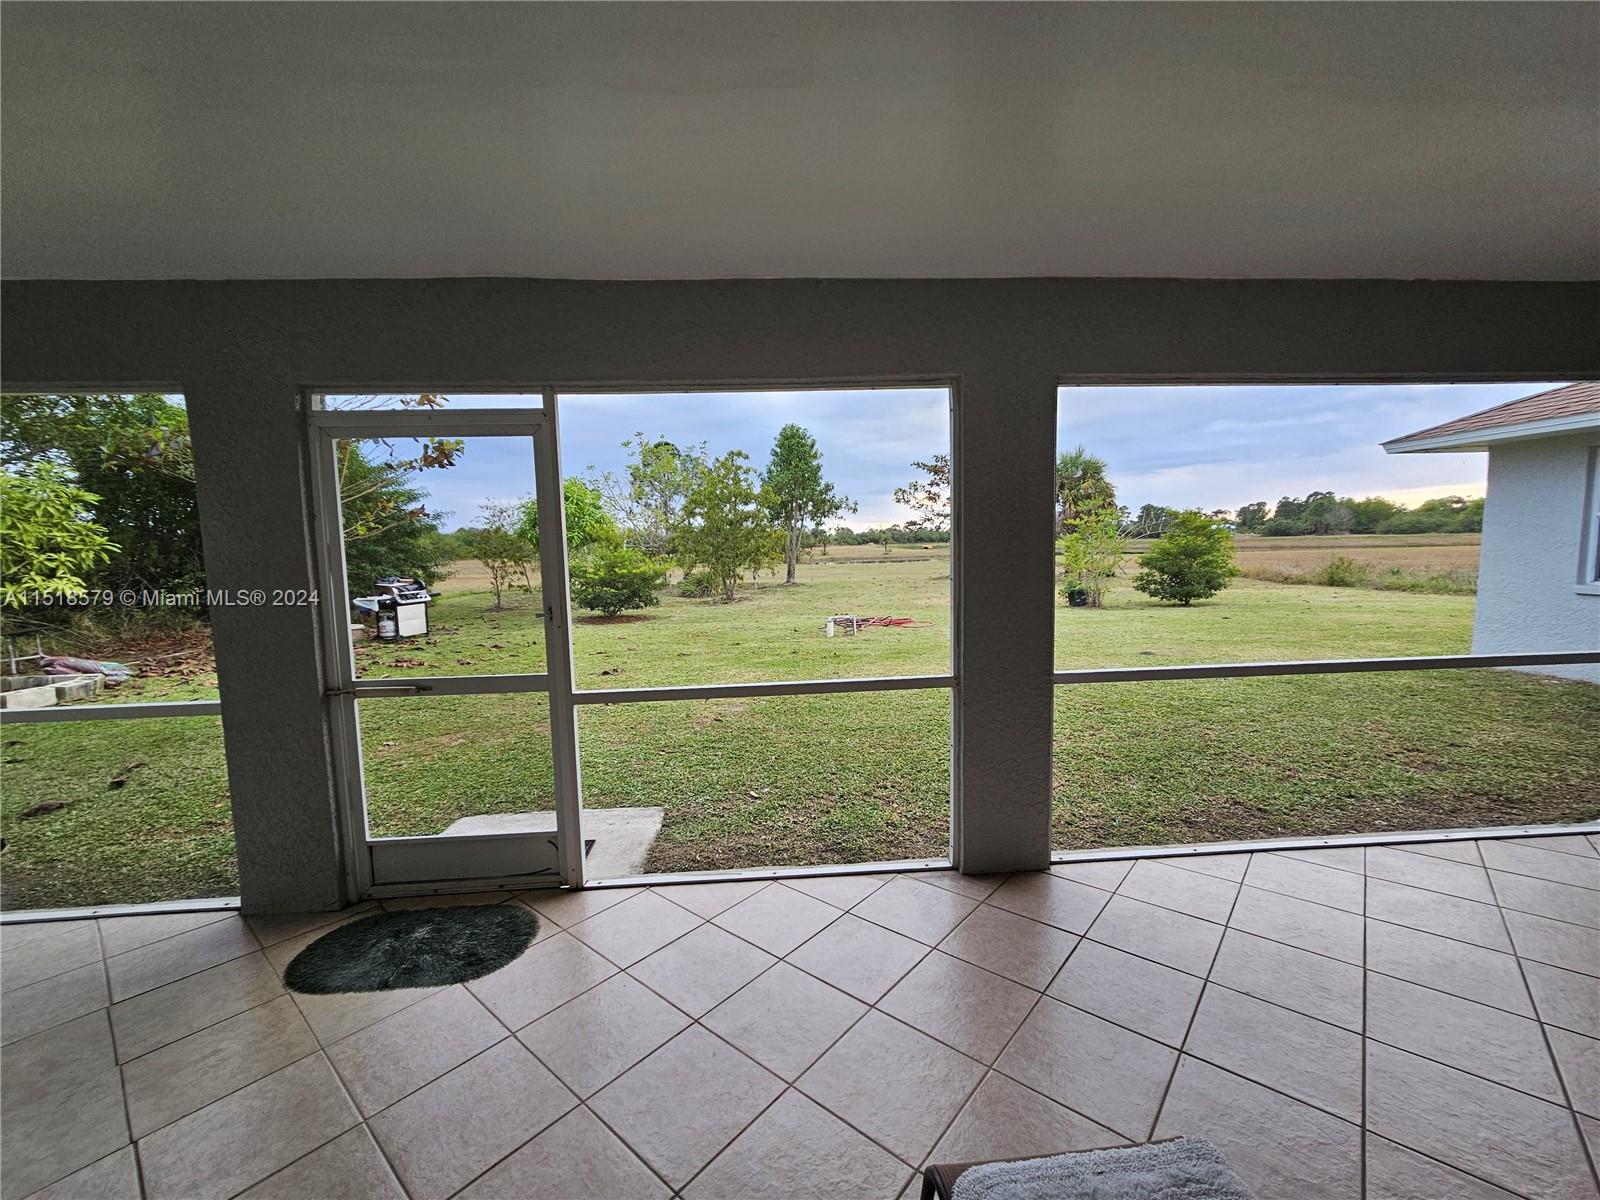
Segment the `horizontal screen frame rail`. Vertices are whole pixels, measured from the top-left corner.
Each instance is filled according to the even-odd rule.
[[[56,706],[33,709],[0,709],[0,725],[79,721],[198,717],[221,717],[222,709],[221,700],[182,701]]]
[[[576,690],[571,698],[575,705],[597,705],[704,700],[731,698],[839,694],[915,690],[955,689],[958,685],[958,676],[952,675],[914,676],[738,683],[588,690]]]
[[[1299,660],[1271,662],[1079,669],[1054,671],[1053,682],[1057,685],[1068,685],[1188,679],[1231,678],[1420,670],[1438,670],[1584,664],[1600,664],[1600,651],[1545,652],[1365,658],[1333,660]]]

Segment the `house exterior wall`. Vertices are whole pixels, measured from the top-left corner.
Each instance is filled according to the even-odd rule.
[[[1039,869],[1049,863],[1054,614],[1054,449],[1057,383],[1600,378],[1600,342],[1592,336],[1600,285],[1573,283],[999,279],[979,280],[772,280],[603,283],[517,279],[232,281],[9,281],[3,285],[3,383],[14,391],[164,387],[184,392],[194,438],[209,587],[230,590],[316,587],[302,404],[307,387],[338,391],[592,384],[647,391],[653,385],[952,380],[957,396],[959,622],[953,758],[962,798],[953,815],[952,856],[968,873]],[[220,609],[214,622],[242,897],[250,912],[331,908],[346,897],[317,616],[311,608]]]
[[[1600,442],[1600,433],[1587,433],[1503,443],[1490,448],[1483,538],[1472,649],[1475,654],[1600,649],[1600,589],[1579,579],[1595,499],[1589,494],[1590,460]],[[1600,682],[1600,665],[1528,667],[1530,672]]]

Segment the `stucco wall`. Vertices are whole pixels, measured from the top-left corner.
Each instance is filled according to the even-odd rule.
[[[1600,589],[1579,590],[1579,567],[1586,525],[1593,511],[1586,502],[1588,462],[1600,435],[1591,433],[1507,443],[1490,448],[1487,498],[1472,651],[1490,653],[1600,649]],[[1530,667],[1530,671],[1600,682],[1600,665]]]
[[[301,413],[302,390],[489,386],[953,379],[958,395],[959,580],[965,610],[958,628],[956,766],[965,802],[955,815],[954,856],[968,872],[1043,867],[1049,854],[1053,639],[1052,511],[1056,384],[1060,378],[1547,379],[1600,377],[1600,342],[1592,336],[1600,285],[1335,281],[974,280],[609,283],[476,279],[235,282],[7,282],[0,322],[6,387],[20,388],[167,386],[185,392],[195,441],[209,586],[229,589],[314,587]],[[253,911],[328,907],[344,898],[316,618],[312,609],[220,610],[214,624],[243,898]]]

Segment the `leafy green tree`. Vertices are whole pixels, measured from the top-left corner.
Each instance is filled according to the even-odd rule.
[[[710,463],[685,501],[680,518],[670,533],[679,563],[687,572],[699,567],[711,573],[721,590],[724,601],[731,602],[743,573],[775,561],[782,550],[783,534],[770,522],[765,495],[758,488],[755,472],[745,465],[749,458],[743,451],[733,450]]]
[[[46,461],[0,470],[0,603],[18,610],[45,596],[60,598],[84,595],[86,588],[84,577],[110,558],[118,548],[106,535],[106,530],[89,516],[100,497],[75,485],[60,465]]]
[[[622,536],[605,505],[604,498],[599,488],[580,478],[568,478],[562,483],[566,541],[569,553],[575,554],[590,547],[621,544]],[[538,503],[535,498],[522,502],[520,519],[514,532],[537,552],[540,548]]]
[[[1064,596],[1076,591],[1086,592],[1090,607],[1101,607],[1108,582],[1116,573],[1127,550],[1126,540],[1121,531],[1122,521],[1118,507],[1110,501],[1102,501],[1096,505],[1077,508],[1071,531],[1062,536],[1058,544],[1064,581],[1060,589]]]
[[[783,426],[776,437],[768,466],[762,476],[764,502],[769,517],[784,534],[785,585],[795,585],[797,560],[804,535],[810,526],[821,528],[824,522],[843,512],[857,510],[854,503],[835,492],[833,485],[823,479],[821,455],[814,438],[801,426],[791,423]]]
[[[621,443],[632,455],[624,480],[609,471],[599,476],[592,485],[602,494],[603,503],[628,542],[655,558],[671,555],[673,530],[680,524],[686,500],[708,466],[705,443],[681,447],[661,437],[651,441],[641,432]]]
[[[1403,506],[1382,497],[1373,496],[1357,500],[1349,497],[1342,498],[1340,502],[1351,514],[1350,533],[1374,533],[1382,523],[1407,511]]]
[[[1447,496],[1424,501],[1414,510],[1400,512],[1383,521],[1376,531],[1380,533],[1443,533],[1476,532],[1482,531],[1485,502],[1483,498],[1469,499],[1459,496]]]
[[[1235,550],[1232,536],[1227,530],[1197,510],[1187,510],[1176,515],[1158,543],[1139,558],[1140,569],[1132,581],[1135,588],[1157,599],[1189,606],[1195,599],[1204,599],[1219,593],[1239,572],[1233,561]]]
[[[1099,512],[1103,507],[1115,507],[1116,496],[1114,487],[1106,477],[1107,463],[1102,459],[1089,453],[1080,445],[1071,451],[1059,453],[1056,469],[1057,538],[1072,531],[1081,515],[1089,511]]]
[[[489,575],[495,598],[494,609],[503,609],[503,592],[519,586],[531,592],[533,588],[531,573],[536,557],[534,549],[516,530],[522,519],[522,506],[512,502],[483,502],[479,507],[483,517],[483,526],[473,534],[470,543],[473,555]]]
[[[460,546],[440,536],[437,519],[425,506],[426,492],[416,485],[411,471],[422,468],[413,460],[372,460],[361,443],[352,441],[339,444],[340,488],[344,527],[347,580],[352,595],[371,595],[378,579],[393,576],[414,577],[429,585],[448,573],[448,564],[459,557]]]
[[[1141,506],[1127,528],[1128,536],[1144,538],[1160,538],[1178,515],[1178,511],[1168,507],[1154,504],[1146,504]]]
[[[570,571],[574,600],[583,608],[600,611],[608,616],[615,616],[626,610],[645,609],[659,604],[658,587],[667,579],[667,567],[637,549],[616,544],[601,546],[583,560],[574,562]]]
[[[1256,532],[1269,518],[1270,509],[1267,502],[1257,501],[1240,506],[1235,515],[1235,523],[1240,532]]]
[[[952,479],[949,457],[945,454],[938,454],[926,461],[914,461],[911,465],[923,474],[903,487],[896,488],[893,495],[896,503],[909,507],[919,515],[905,522],[905,529],[921,532],[944,532],[950,529]],[[868,540],[878,540],[875,536]]]

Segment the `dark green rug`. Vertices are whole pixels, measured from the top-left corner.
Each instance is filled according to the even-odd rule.
[[[324,994],[444,986],[483,977],[511,962],[531,944],[539,928],[536,916],[518,904],[485,906],[434,907],[381,913],[343,925],[313,942],[291,961],[283,977],[289,988],[299,993]]]

